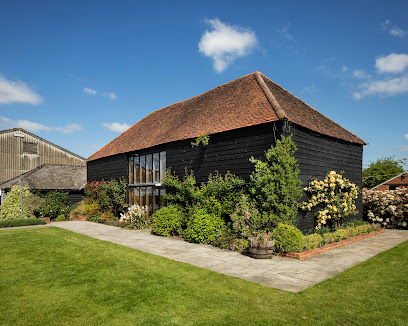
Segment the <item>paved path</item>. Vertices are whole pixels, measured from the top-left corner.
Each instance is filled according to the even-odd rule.
[[[302,261],[274,256],[271,260],[255,260],[239,253],[219,249],[209,245],[193,244],[176,237],[166,238],[152,235],[149,230],[127,230],[120,228],[91,222],[69,221],[67,222],[54,222],[47,225],[58,227],[98,239],[107,241],[171,259],[228,275],[287,291],[298,292],[329,278],[398,244],[408,240],[408,230],[387,230],[383,233],[324,253]]]

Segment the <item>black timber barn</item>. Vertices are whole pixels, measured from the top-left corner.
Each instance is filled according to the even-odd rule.
[[[259,159],[264,159],[265,153],[281,135],[293,134],[293,139],[298,149],[295,155],[299,163],[300,177],[305,187],[313,177],[321,178],[331,171],[345,171],[344,176],[362,188],[362,158],[364,141],[317,111],[260,73],[256,72],[220,86],[200,95],[155,111],[140,121],[87,159],[87,178],[88,182],[124,178],[129,181],[128,199],[130,204],[137,203],[148,206],[151,212],[162,205],[161,197],[166,191],[160,186],[164,170],[169,168],[181,178],[185,175],[185,170],[193,170],[198,182],[205,182],[210,174],[217,171],[222,174],[230,172],[248,181],[254,167],[249,160],[252,156]],[[296,225],[301,229],[314,228],[314,219],[311,213],[304,215],[300,213]],[[209,145],[193,147],[191,143],[198,137],[206,134],[210,136]],[[361,195],[357,202],[357,210],[362,211]]]

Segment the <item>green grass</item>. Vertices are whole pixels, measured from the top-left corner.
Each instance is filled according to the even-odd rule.
[[[407,325],[408,279],[408,241],[346,271],[333,278],[299,293],[289,293],[209,271],[121,246],[97,240],[57,228],[51,227],[0,231],[0,325],[176,325],[400,325]]]
[[[38,225],[42,225],[47,223],[43,220],[39,218],[29,218],[27,219],[1,219],[0,222],[0,228],[13,227],[21,226]]]

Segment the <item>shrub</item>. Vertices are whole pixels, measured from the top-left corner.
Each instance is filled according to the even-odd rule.
[[[249,244],[247,239],[243,239],[237,238],[231,242],[230,248],[231,250],[241,252],[248,248]]]
[[[355,203],[358,195],[358,187],[347,179],[342,177],[342,173],[337,173],[334,171],[330,171],[321,182],[315,179],[310,182],[309,186],[303,189],[309,194],[309,199],[307,202],[303,202],[301,208],[306,211],[311,211],[314,206],[318,208],[315,215],[317,224],[317,229],[327,224],[333,229],[340,226],[346,217],[357,214]]]
[[[80,217],[85,215],[84,211],[86,206],[86,202],[87,201],[83,200],[82,201],[78,203],[75,205],[74,206],[70,212],[69,217],[69,219],[76,219]]]
[[[325,244],[328,244],[336,242],[336,235],[335,237],[334,233],[326,233],[324,234],[323,235],[323,236]]]
[[[56,190],[47,193],[44,198],[44,203],[39,209],[41,216],[48,217],[51,219],[55,219],[61,214],[65,215],[69,213],[69,200],[68,193]]]
[[[66,219],[65,215],[64,214],[60,214],[55,220],[56,221],[65,221]]]
[[[232,227],[236,234],[242,237],[248,238],[249,237],[255,236],[258,232],[262,231],[264,226],[262,222],[261,216],[256,208],[256,206],[249,196],[243,194],[240,199],[236,206],[235,211],[231,214],[230,218],[232,223]]]
[[[150,218],[146,213],[146,207],[141,207],[138,205],[131,205],[133,206],[129,207],[126,213],[120,215],[121,226],[130,229],[146,229],[150,228],[152,223]]]
[[[286,137],[282,135],[280,140],[277,140],[276,146],[268,150],[265,162],[251,158],[251,162],[255,164],[255,170],[250,177],[250,192],[264,221],[264,231],[269,232],[280,223],[292,225],[295,223],[299,205],[298,200],[302,193],[301,186],[301,182],[298,178],[299,171],[297,161],[294,156],[296,148],[291,136]]]
[[[381,191],[369,190],[363,191],[363,215],[370,223],[378,223],[385,228],[395,228],[408,229],[408,188],[401,188],[403,187],[395,189],[397,190]]]
[[[119,181],[113,179],[109,181],[95,182],[87,183],[84,188],[86,196],[89,202],[94,201],[98,203],[102,212],[112,212],[114,216],[119,217],[120,213],[126,206],[126,197],[125,199],[127,185],[126,181],[122,179]]]
[[[316,234],[311,234],[303,237],[304,243],[303,249],[306,251],[309,250],[320,247],[323,245],[324,245],[324,240],[321,234],[315,233]]]
[[[23,226],[34,225],[42,225],[47,223],[43,220],[39,218],[31,218],[23,219],[19,218],[21,219],[4,219],[0,220],[0,228],[11,227]]]
[[[172,174],[170,169],[168,169],[163,184],[167,188],[166,203],[179,206],[187,216],[189,211],[198,207],[207,211],[208,213],[220,216],[227,221],[230,214],[232,214],[238,201],[244,185],[243,180],[228,172],[223,176],[217,173],[214,175],[209,175],[207,182],[202,184],[200,187],[196,186],[196,180],[193,173],[186,173],[182,182],[177,176]]]
[[[21,187],[21,197],[20,196],[20,190],[19,186],[13,186],[11,190],[7,195],[5,201],[1,204],[0,209],[0,220],[5,218],[10,219],[17,219],[34,217],[34,213],[39,207],[42,203],[42,199],[38,196],[30,192],[27,187]],[[22,197],[23,206],[23,214],[21,214],[21,203],[20,199]]]
[[[235,232],[231,229],[230,225],[227,225],[222,231],[220,235],[216,237],[216,238],[213,243],[213,245],[222,249],[226,249],[230,250],[232,244],[236,238],[236,236]]]
[[[221,235],[223,230],[225,227],[225,223],[218,215],[208,214],[204,209],[197,209],[193,214],[191,219],[188,223],[187,228],[183,233],[185,240],[189,242],[203,243],[207,243],[211,244]]]
[[[96,201],[91,201],[87,204],[86,204],[83,212],[85,216],[86,216],[88,221],[92,221],[97,222],[101,221],[102,213],[98,202]]]
[[[303,236],[299,229],[293,226],[280,223],[272,232],[272,236],[275,240],[275,249],[279,251],[286,252],[300,252],[303,248],[304,244],[303,240]]]
[[[164,236],[179,235],[182,231],[181,225],[181,221],[183,213],[181,211],[177,206],[173,205],[169,205],[168,207],[163,207],[157,211],[152,215],[152,233],[158,235]]]

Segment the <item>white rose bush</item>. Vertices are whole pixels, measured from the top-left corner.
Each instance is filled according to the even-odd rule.
[[[372,223],[377,223],[386,228],[393,228],[408,229],[408,188],[404,188],[400,187],[395,190],[382,191],[376,190],[363,190],[363,208],[364,216]]]

